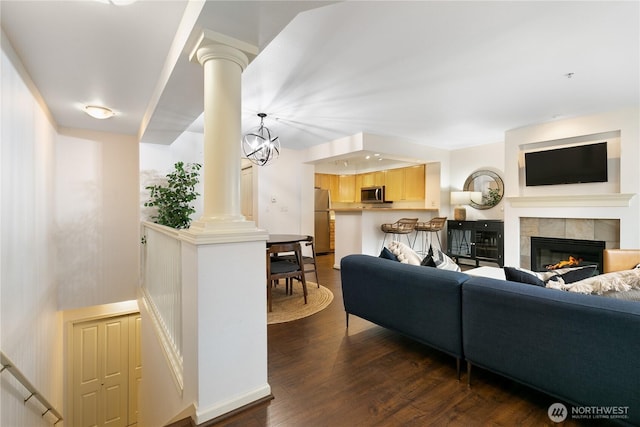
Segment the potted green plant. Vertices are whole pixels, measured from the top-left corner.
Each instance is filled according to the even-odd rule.
[[[199,195],[195,188],[199,181],[199,172],[201,165],[197,163],[191,163],[177,162],[174,166],[174,171],[166,175],[167,183],[162,185],[153,185],[145,187],[150,193],[150,200],[144,204],[144,206],[157,208],[157,215],[151,217],[158,224],[178,229],[185,229],[189,227],[191,222],[190,215],[194,213],[195,209],[192,203]]]
[[[492,207],[496,206],[500,201],[502,197],[500,193],[500,189],[496,188],[489,188],[488,190],[488,194],[484,196],[486,205]]]

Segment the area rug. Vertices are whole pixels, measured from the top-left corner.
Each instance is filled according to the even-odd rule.
[[[307,317],[319,312],[330,305],[333,299],[333,293],[328,289],[313,282],[307,281],[307,288],[308,292],[307,301],[305,305],[301,283],[294,283],[293,295],[286,295],[285,289],[285,285],[282,283],[272,289],[272,311],[268,313],[267,324],[274,324],[287,322]]]

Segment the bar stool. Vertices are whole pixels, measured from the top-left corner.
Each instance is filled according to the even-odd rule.
[[[426,254],[426,249],[425,251],[427,240],[431,246],[431,238],[430,233],[436,233],[440,249],[442,250],[442,247],[438,232],[443,229],[447,219],[447,217],[436,217],[426,222],[418,222],[415,227],[416,233],[414,240],[414,248],[419,233],[421,236],[421,254]]]
[[[410,247],[411,243],[409,236],[414,230],[415,226],[418,222],[418,218],[402,218],[392,224],[386,223],[381,225],[381,230],[385,233],[384,236],[381,251],[384,247],[385,241],[388,234],[392,234],[395,240],[398,240],[399,235],[406,235]]]

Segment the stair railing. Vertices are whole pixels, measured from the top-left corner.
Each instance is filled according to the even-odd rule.
[[[63,417],[31,383],[5,354],[0,350],[0,358],[2,366],[0,373],[4,372],[6,370],[12,374],[25,388],[30,394],[24,400],[25,405],[31,398],[37,399],[46,410],[40,415],[43,417],[48,413],[50,413],[58,419],[54,424],[55,425],[62,421]]]

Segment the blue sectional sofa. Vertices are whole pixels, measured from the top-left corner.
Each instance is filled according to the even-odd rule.
[[[433,268],[413,266],[386,259],[365,255],[349,255],[341,260],[341,275],[343,298],[348,326],[349,315],[352,314],[405,335],[420,342],[442,351],[456,358],[459,375],[462,353],[461,284],[470,277],[465,274]]]
[[[567,403],[589,410],[617,411],[622,423],[640,425],[640,303],[598,296],[572,293],[503,280],[472,276],[462,273],[406,264],[367,255],[349,255],[340,261],[344,304],[347,318],[352,314],[401,333],[455,357],[459,368],[461,360],[466,360],[469,383],[472,365],[489,370],[549,394]]]

